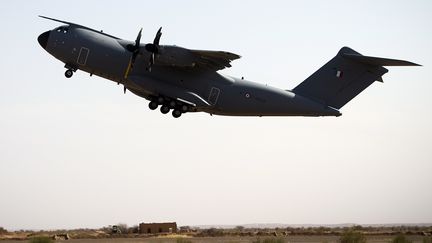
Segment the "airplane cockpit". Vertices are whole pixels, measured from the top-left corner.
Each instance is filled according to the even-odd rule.
[[[53,30],[59,33],[63,33],[65,34],[69,32],[69,26],[68,25],[64,26],[61,26]]]

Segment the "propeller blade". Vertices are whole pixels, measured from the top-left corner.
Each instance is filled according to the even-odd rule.
[[[154,40],[153,43],[155,46],[159,46],[160,39],[162,34],[161,29],[162,31],[162,27],[160,27],[159,30],[158,30]]]
[[[134,64],[135,62],[135,60],[137,56],[139,53],[140,52],[135,52],[132,54],[131,63],[132,68]]]
[[[151,68],[152,66],[155,62],[155,54],[158,54],[159,52],[159,45],[160,39],[162,35],[162,27],[160,27],[157,32],[155,37],[153,41],[153,43],[146,44],[145,47],[146,50],[151,53],[149,63],[148,71],[151,72]]]
[[[132,57],[131,57],[127,68],[125,72],[124,77],[125,79],[128,78],[129,73],[131,69],[132,63]]]
[[[140,41],[142,33],[142,27],[139,32],[135,41],[135,45],[130,44],[126,46],[126,49],[131,52],[132,52],[132,55],[127,69],[126,70],[124,77],[125,78],[127,78],[129,74],[129,73],[133,68],[135,61],[140,51]],[[126,91],[126,87],[124,87],[124,94]]]
[[[151,67],[154,63],[155,58],[155,54],[153,52],[150,57],[150,62],[149,63]]]
[[[142,32],[142,28],[141,28],[138,34],[137,38],[135,42],[135,51],[136,53],[139,49],[141,36]]]

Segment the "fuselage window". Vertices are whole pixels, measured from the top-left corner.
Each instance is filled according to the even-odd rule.
[[[59,27],[56,31],[60,33],[62,33],[66,34],[69,30],[69,28],[67,27]]]

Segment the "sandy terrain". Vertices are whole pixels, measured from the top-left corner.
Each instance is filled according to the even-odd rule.
[[[54,242],[77,243],[176,243],[178,239],[168,238],[118,238],[116,239],[74,239],[66,241],[56,241]],[[193,238],[186,238],[194,243],[250,243],[256,239],[256,237],[197,237]],[[337,243],[339,238],[340,237],[334,236],[289,236],[285,238],[287,243]],[[374,243],[388,243],[392,240],[393,236],[367,236],[367,242]],[[420,236],[409,236],[408,238],[412,240],[415,243],[421,243],[423,238]],[[24,243],[29,241],[16,241],[7,240],[3,241],[0,241],[0,243]]]

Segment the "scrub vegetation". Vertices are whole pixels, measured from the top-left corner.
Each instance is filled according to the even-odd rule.
[[[418,226],[379,226],[375,227],[371,226],[351,226],[329,227],[325,226],[311,227],[275,227],[271,228],[239,226],[230,228],[201,228],[190,226],[182,226],[178,228],[177,233],[147,234],[140,234],[137,224],[130,227],[125,224],[119,224],[115,227],[120,230],[113,231],[113,226],[109,226],[97,229],[81,229],[42,231],[23,230],[9,231],[0,227],[0,241],[7,243],[8,240],[26,240],[31,243],[55,242],[50,239],[71,239],[75,242],[95,243],[102,242],[127,242],[134,243],[138,242],[179,243],[200,243],[204,242],[217,243],[251,243],[294,242],[357,243],[363,243],[367,242],[382,243],[432,243],[431,237],[432,233],[432,225]]]
[[[392,243],[412,243],[412,241],[408,239],[405,235],[401,234],[400,234],[395,237],[394,238],[392,241]]]
[[[0,227],[0,235],[3,234],[9,233],[8,232],[8,231],[2,227]]]
[[[428,236],[429,237],[424,237],[423,239],[423,243],[432,243],[432,237]]]
[[[267,238],[261,239],[259,238],[252,242],[253,243],[285,243],[285,239],[281,238],[271,237],[273,238]]]
[[[33,238],[28,242],[33,243],[53,243],[53,240],[48,237],[40,236],[42,237],[35,237]]]
[[[366,243],[366,238],[362,233],[355,231],[351,230],[349,230],[343,234],[340,239],[340,243]]]

